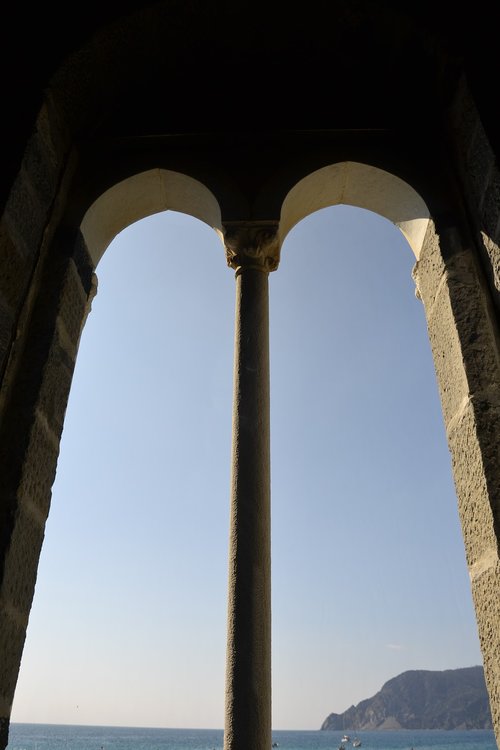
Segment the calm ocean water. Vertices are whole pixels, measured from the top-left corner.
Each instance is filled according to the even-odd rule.
[[[11,724],[8,750],[223,750],[223,730],[138,728],[27,724]],[[406,731],[361,732],[357,735],[362,743],[360,750],[439,750],[498,750],[493,732],[480,730],[462,731]],[[334,731],[297,731],[275,730],[272,737],[273,743],[278,743],[278,750],[338,750],[343,733]],[[352,750],[352,744],[346,744],[346,750]]]

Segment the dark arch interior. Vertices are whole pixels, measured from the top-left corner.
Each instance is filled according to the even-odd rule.
[[[3,69],[11,72],[4,80],[4,95],[13,116],[2,119],[5,167],[13,173],[19,165],[23,147],[46,91],[84,154],[102,150],[96,162],[83,157],[89,183],[105,185],[123,177],[128,165],[140,170],[167,159],[173,169],[182,162],[223,192],[229,214],[246,209],[248,215],[273,211],[262,183],[263,167],[274,188],[289,181],[289,157],[305,151],[310,166],[322,166],[324,149],[339,151],[338,158],[363,158],[361,151],[369,149],[373,158],[390,150],[396,170],[407,171],[408,151],[419,155],[413,165],[425,157],[439,158],[444,148],[438,134],[442,112],[449,104],[461,73],[465,69],[474,92],[482,100],[486,73],[495,69],[494,44],[488,44],[492,23],[482,23],[478,7],[473,15],[455,4],[425,2],[406,8],[388,2],[314,2],[306,4],[257,2],[203,4],[199,2],[109,3],[103,8],[79,2],[66,11],[54,2],[33,7],[27,15],[22,6],[9,5],[4,11]],[[497,130],[485,108],[485,127],[495,143]]]

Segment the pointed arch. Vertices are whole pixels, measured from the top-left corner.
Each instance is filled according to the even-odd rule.
[[[280,243],[282,244],[289,231],[301,220],[317,210],[331,206],[342,204],[368,209],[388,219],[401,230],[418,260],[429,222],[430,212],[422,198],[408,183],[396,176],[377,167],[357,162],[346,161],[324,167],[311,173],[300,181],[289,191],[282,205],[280,221]]]
[[[91,258],[96,266],[107,248],[117,234],[136,221],[159,212],[170,210],[181,212],[199,219],[214,229],[222,237],[221,211],[217,200],[208,188],[200,182],[185,174],[157,168],[137,174],[116,184],[101,195],[88,209],[82,221],[81,230]]]

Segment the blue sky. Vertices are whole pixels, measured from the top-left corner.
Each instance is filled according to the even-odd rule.
[[[169,211],[134,224],[116,238],[98,265],[99,290],[84,330],[68,408],[50,514],[12,716],[13,721],[145,726],[223,728],[234,311],[234,277],[215,232],[197,220]],[[408,669],[450,669],[482,663],[444,430],[422,303],[415,298],[411,270],[415,259],[402,234],[387,221],[367,211],[340,206],[318,212],[296,225],[284,242],[279,270],[270,275],[272,507],[273,729],[318,729],[330,711],[340,712],[377,692],[385,681]]]

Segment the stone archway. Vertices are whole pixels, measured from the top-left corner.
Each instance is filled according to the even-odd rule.
[[[219,205],[229,261],[255,281],[249,297],[266,302],[259,264],[267,271],[277,266],[280,239],[276,234],[284,198],[302,178],[332,164],[368,163],[402,178],[424,197],[431,215],[414,274],[426,311],[455,476],[496,734],[500,738],[499,545],[500,534],[498,306],[498,232],[499,220],[497,144],[485,83],[494,63],[494,44],[484,45],[484,36],[498,27],[493,11],[459,12],[456,7],[406,8],[395,13],[382,4],[361,2],[354,10],[348,2],[329,7],[287,9],[251,6],[253,10],[185,4],[115,4],[106,11],[83,4],[73,7],[81,21],[61,32],[46,6],[28,16],[12,5],[4,10],[9,39],[3,49],[5,68],[23,76],[5,76],[13,116],[5,118],[4,151],[8,165],[2,185],[3,207],[1,234],[2,285],[0,343],[2,358],[0,445],[2,488],[0,551],[0,737],[5,747],[11,706],[25,636],[56,465],[64,415],[80,334],[96,287],[95,266],[80,230],[83,216],[104,191],[134,175],[161,169],[186,175],[206,186]],[[241,732],[239,748],[269,747],[267,734],[256,742],[254,721],[246,733],[247,707],[229,709],[229,719]],[[229,81],[237,63],[240,91],[260,91],[259,101],[249,101],[247,96],[220,96],[219,83]],[[19,60],[19,39],[24,39],[38,65]],[[161,96],[167,80],[171,97]],[[315,50],[312,55],[297,55],[297,50]],[[255,56],[255,39],[259,39],[261,53]]]
[[[278,267],[280,245],[292,225],[312,211],[340,200],[384,213],[404,232],[418,258],[414,275],[424,303],[453,463],[460,512],[494,720],[499,704],[495,703],[497,647],[494,631],[498,565],[493,497],[496,415],[490,397],[500,381],[490,307],[478,269],[467,249],[467,237],[462,227],[441,229],[438,234],[418,193],[401,180],[380,169],[353,162],[328,166],[306,176],[284,198],[281,222],[228,222],[220,220],[215,196],[198,181],[176,172],[153,170],[109,189],[87,212],[82,225],[90,246],[77,236],[71,242],[64,232],[55,235],[52,252],[37,281],[39,292],[31,313],[38,347],[25,344],[17,367],[33,367],[41,373],[41,381],[32,382],[12,401],[10,420],[3,424],[25,435],[18,458],[14,453],[20,446],[14,441],[5,457],[12,466],[19,465],[20,474],[11,475],[18,486],[13,495],[21,512],[16,515],[5,580],[15,597],[18,590],[25,592],[25,603],[12,604],[3,613],[17,627],[17,637],[5,640],[5,664],[10,666],[10,689],[13,696],[24,636],[57,459],[59,439],[79,338],[95,287],[94,262],[86,253],[92,251],[96,262],[115,232],[145,214],[171,207],[187,209],[224,235],[228,261],[237,274],[240,348],[237,361],[254,363],[247,371],[259,373],[260,384],[245,383],[237,399],[236,423],[260,426],[245,438],[240,427],[235,430],[240,442],[235,448],[233,472],[237,506],[239,492],[248,496],[245,526],[254,524],[255,545],[244,545],[243,556],[253,569],[255,552],[266,581],[269,577],[268,542],[268,419],[262,419],[268,405],[266,366],[257,365],[265,355],[267,332],[267,274]],[[255,723],[246,708],[257,697],[248,688],[246,671],[238,672],[238,661],[247,637],[257,642],[254,661],[247,666],[261,688],[256,703],[264,703],[263,713],[270,718],[270,685],[264,686],[269,677],[270,651],[265,631],[269,628],[269,601],[258,584],[251,605],[238,603],[246,589],[235,574],[231,604],[243,613],[242,631],[229,649],[229,669],[236,667],[227,707],[228,747],[240,744],[242,735],[256,745],[266,742],[270,730],[267,721]],[[19,420],[18,398],[23,397],[25,419]],[[238,512],[231,538],[238,544]],[[254,505],[254,493],[262,493],[263,504]],[[263,633],[258,620],[263,614],[268,623]],[[478,347],[487,366],[478,368]],[[170,180],[173,190],[167,198],[164,187]],[[38,506],[34,504],[33,486],[39,494]],[[120,207],[118,218],[111,213],[113,205]],[[247,606],[255,610],[249,619]],[[130,200],[136,190],[137,204]],[[256,455],[261,467],[256,473]]]

